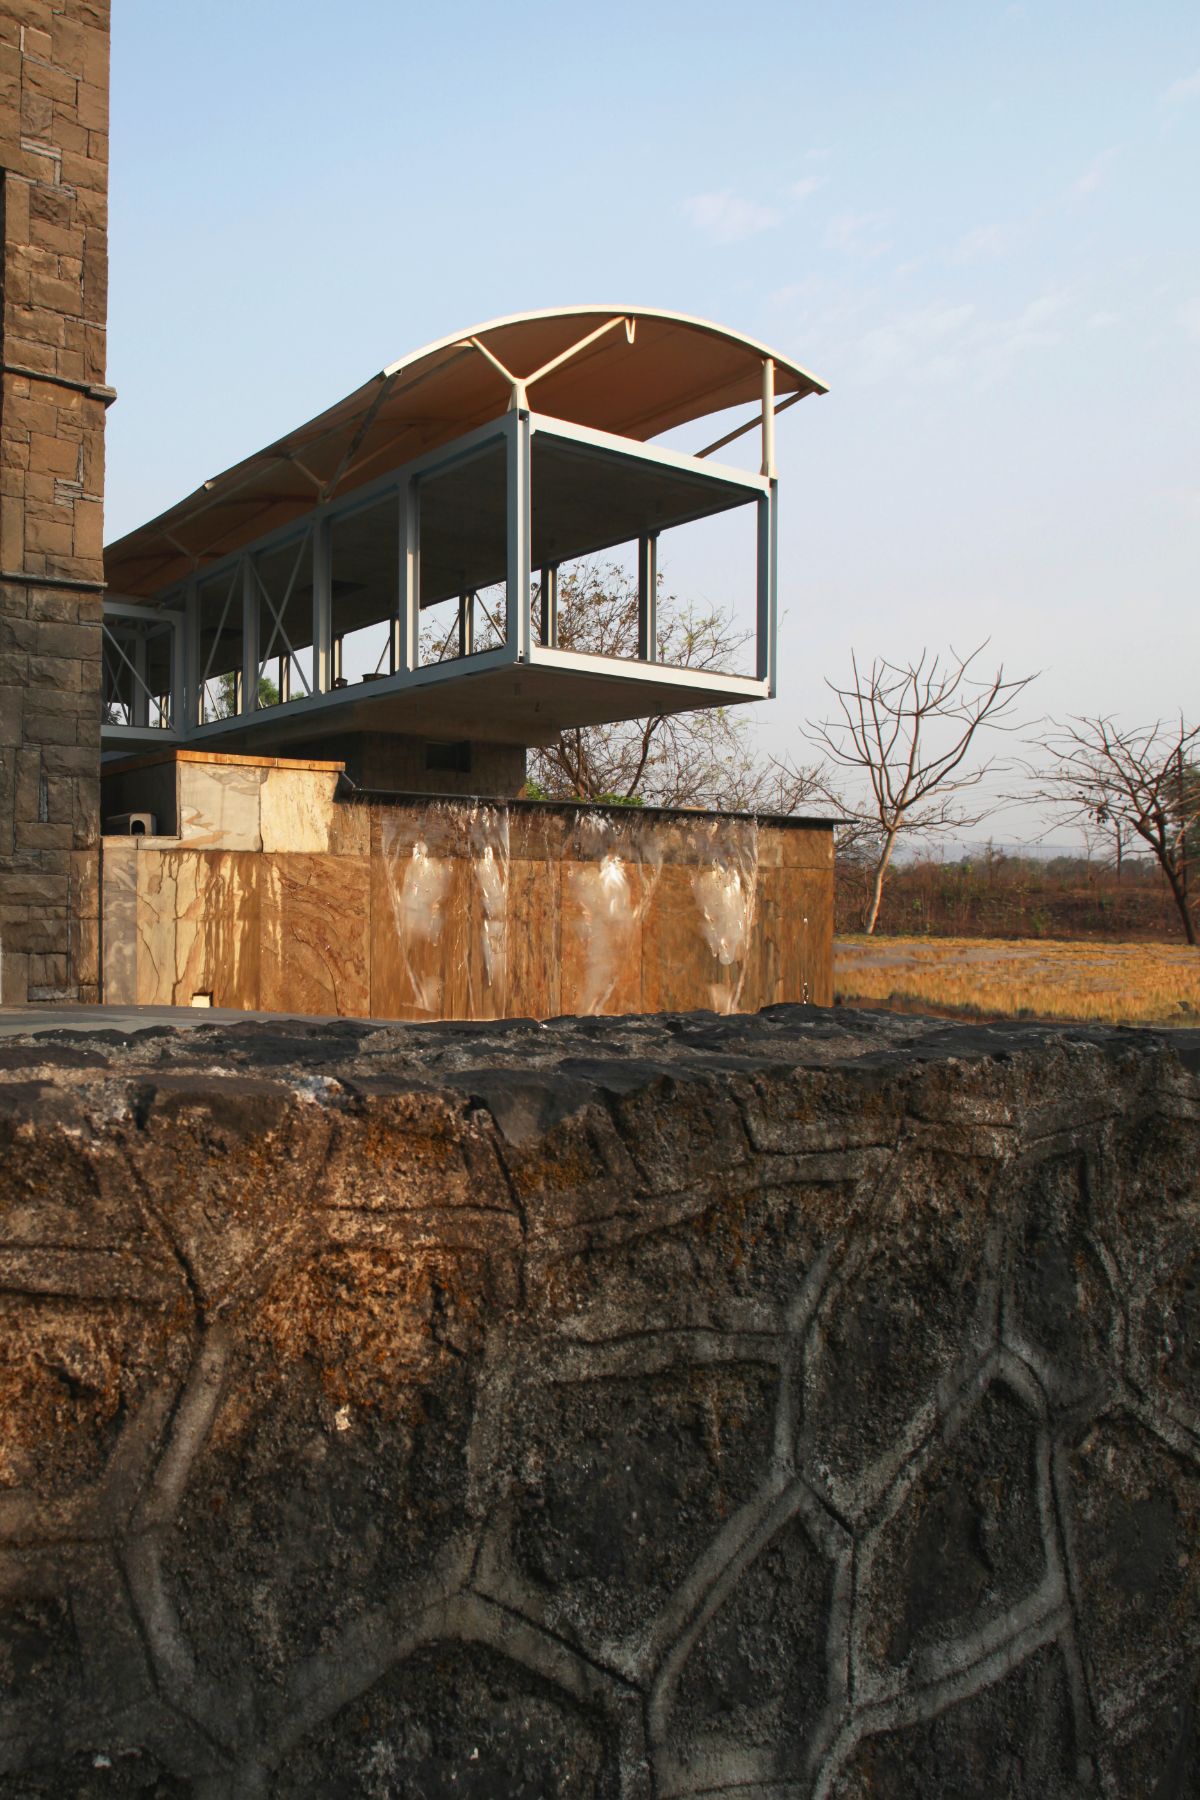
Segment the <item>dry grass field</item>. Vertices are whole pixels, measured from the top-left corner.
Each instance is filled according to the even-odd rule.
[[[1200,950],[1179,945],[1145,942],[1007,941],[972,938],[923,938],[843,936],[835,940],[834,977],[836,994],[847,1004],[892,1004],[911,1010],[929,1009],[967,1015],[1008,1015],[1132,1024],[1195,1025],[1200,1022]]]

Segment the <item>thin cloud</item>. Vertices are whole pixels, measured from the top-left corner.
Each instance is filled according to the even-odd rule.
[[[982,318],[974,305],[936,303],[898,315],[864,333],[854,352],[856,379],[867,385],[899,379],[917,383],[956,382],[986,387],[1008,375],[1016,362],[1034,352],[1058,345],[1062,336],[1062,315],[1070,305],[1067,294],[1053,291],[1036,297],[1012,317]]]
[[[961,238],[950,253],[948,261],[955,264],[964,264],[982,260],[995,259],[1008,254],[1016,240],[1015,227],[994,224],[972,228]]]
[[[1200,295],[1186,302],[1178,309],[1178,321],[1189,336],[1200,342]]]
[[[775,208],[738,195],[729,189],[718,192],[693,196],[684,201],[682,211],[696,229],[715,243],[725,245],[742,241],[778,225],[781,216]]]
[[[826,230],[824,242],[826,248],[841,250],[846,253],[870,257],[882,254],[891,246],[880,240],[878,234],[887,221],[888,215],[884,213],[866,213],[862,214],[844,213],[831,220]]]
[[[1110,329],[1121,322],[1120,315],[1111,311],[1101,310],[1090,315],[1085,322],[1086,328],[1093,331]]]
[[[802,202],[808,198],[825,184],[825,178],[820,176],[808,176],[793,184],[790,189],[790,194],[793,200]]]
[[[1088,167],[1073,185],[1076,192],[1086,194],[1094,192],[1101,186],[1109,167],[1117,153],[1116,148],[1109,148],[1097,155]]]
[[[1181,104],[1200,99],[1200,68],[1191,75],[1174,81],[1166,90],[1163,96],[1164,103],[1170,105]]]

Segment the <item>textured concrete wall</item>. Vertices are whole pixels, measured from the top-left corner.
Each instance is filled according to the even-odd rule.
[[[103,456],[107,260],[108,6],[97,0],[0,0],[0,179],[3,201],[3,296],[0,324],[0,993],[5,1002],[69,996],[95,1000],[98,980],[98,852]]]
[[[427,739],[394,734],[361,732],[314,742],[307,752],[316,757],[332,757],[344,762],[349,777],[363,788],[385,792],[484,796],[497,799],[511,799],[519,793],[526,780],[526,750],[521,746],[474,741],[470,747],[470,770],[457,772],[430,770],[427,766]]]
[[[0,1089],[0,1795],[561,1797],[832,1796],[1186,1796],[1200,1791],[1194,1696],[1200,1645],[1200,1355],[1196,1333],[1200,1148],[1200,1036],[967,1028],[787,1008],[750,1020],[699,1015],[484,1028],[243,1027],[4,1044]]]

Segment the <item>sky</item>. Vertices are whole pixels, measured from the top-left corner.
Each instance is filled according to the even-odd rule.
[[[1016,675],[1037,671],[1022,717],[1112,713],[1130,724],[1200,708],[1200,12],[1192,0],[1137,4],[758,4],[446,4],[421,8],[379,0],[208,0],[197,8],[118,0],[113,18],[109,378],[120,395],[108,418],[107,535],[114,539],[427,341],[510,311],[594,301],[678,308],[762,339],[830,385],[779,419],[781,694],[754,714],[763,747],[806,757],[799,724],[829,710],[824,682],[848,676],[850,651],[906,662],[924,649],[974,648]],[[747,586],[734,527],[729,538],[663,562],[669,589],[717,603]],[[1028,836],[1038,821],[1012,807],[990,826],[999,840]]]

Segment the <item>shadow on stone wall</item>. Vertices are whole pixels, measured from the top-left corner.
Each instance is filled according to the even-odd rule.
[[[0,1796],[392,1796],[475,1800],[995,1796],[1185,1796],[1200,1791],[1193,1699],[1200,1647],[1199,1035],[940,1026],[929,1021],[779,1007],[763,1014],[456,1027],[247,1026],[6,1041],[0,1077]]]

